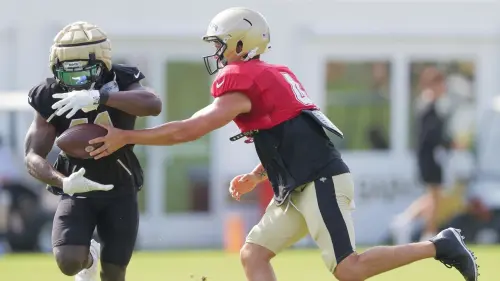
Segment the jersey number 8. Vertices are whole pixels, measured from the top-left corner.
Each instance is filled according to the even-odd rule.
[[[110,115],[109,115],[108,111],[104,111],[99,113],[96,116],[93,123],[97,125],[104,125],[113,126]],[[70,124],[69,127],[82,124],[89,123],[89,122],[88,118],[80,118],[76,119],[72,119]]]
[[[305,105],[313,105],[314,103],[309,97],[305,90],[303,90],[301,86],[290,74],[285,72],[281,72],[281,73],[285,79],[290,85],[293,92],[295,96],[298,101]]]

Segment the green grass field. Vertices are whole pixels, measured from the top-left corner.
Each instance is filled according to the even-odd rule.
[[[237,255],[211,251],[187,251],[183,252],[164,252],[152,253],[138,252],[129,267],[127,281],[180,281],[201,280],[201,276],[206,276],[208,281],[245,281],[244,276]],[[0,257],[0,280],[45,281],[57,281],[72,280],[72,278],[63,276],[58,272],[55,263],[50,255],[32,255],[9,255]],[[309,281],[334,280],[326,271],[323,265],[318,252],[311,250],[290,250],[279,255],[273,262],[279,280],[290,281]],[[433,259],[413,264],[407,267],[370,279],[376,281],[444,281],[463,280],[456,270],[448,269]],[[473,249],[477,255],[480,266],[480,281],[492,281],[499,280],[500,270],[500,247],[491,247],[481,246]]]

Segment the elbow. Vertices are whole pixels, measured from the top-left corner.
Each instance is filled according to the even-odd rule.
[[[204,135],[201,135],[192,130],[188,130],[185,130],[176,134],[174,134],[173,139],[174,144],[184,143],[189,142],[195,141],[201,138]]]
[[[186,138],[186,142],[190,142],[195,141],[201,138],[203,136],[197,135],[190,135]]]
[[[195,141],[199,139],[200,137],[195,135],[185,134],[179,134],[181,135],[174,136],[174,142],[175,144],[184,143]]]
[[[162,109],[162,104],[161,99],[156,96],[157,95],[152,94],[153,96],[148,104],[146,115],[145,113],[144,116],[157,116],[161,113]]]
[[[25,166],[28,166],[30,161],[30,154],[29,152],[25,154],[24,158],[24,162]]]
[[[24,159],[24,163],[25,167],[30,174],[31,174],[31,168],[30,170],[31,164],[31,158],[29,153],[25,155]]]
[[[159,116],[162,110],[162,106],[161,101],[159,102],[152,107],[150,114],[150,116]]]

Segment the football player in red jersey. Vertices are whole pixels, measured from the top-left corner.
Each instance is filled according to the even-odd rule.
[[[212,86],[213,103],[202,109],[186,120],[170,122],[154,128],[132,131],[124,131],[109,127],[107,136],[95,139],[91,143],[104,143],[102,147],[91,153],[96,158],[104,157],[126,144],[161,145],[173,145],[195,140],[233,121],[237,124],[242,133],[230,139],[234,140],[246,137],[253,142],[261,162],[251,173],[237,176],[231,183],[230,192],[237,199],[254,188],[257,183],[268,178],[272,184],[275,195],[261,221],[251,230],[241,251],[241,260],[248,280],[257,281],[277,280],[269,261],[278,253],[309,233],[318,245],[327,268],[340,280],[364,280],[373,276],[422,259],[435,258],[449,266],[454,266],[469,281],[477,280],[477,266],[474,256],[466,247],[458,229],[448,228],[429,241],[407,245],[375,247],[359,254],[355,250],[354,228],[351,213],[354,207],[354,185],[348,168],[327,135],[325,129],[342,137],[341,132],[323,115],[309,97],[293,72],[285,66],[269,64],[260,60],[260,55],[269,49],[270,37],[269,28],[266,20],[260,13],[246,8],[231,8],[220,12],[211,22],[203,41],[214,44],[216,51],[213,55],[205,57],[205,63],[210,74],[219,72]]]

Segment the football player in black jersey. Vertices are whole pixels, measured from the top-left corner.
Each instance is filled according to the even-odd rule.
[[[53,251],[59,268],[64,275],[74,276],[79,281],[97,281],[97,261],[101,259],[101,280],[112,281],[124,281],[126,268],[131,258],[137,235],[139,220],[137,193],[143,182],[143,172],[131,146],[124,147],[102,160],[86,159],[76,159],[61,153],[53,167],[45,159],[54,144],[55,138],[70,127],[82,123],[92,123],[111,126],[127,130],[134,129],[136,116],[157,116],[162,110],[161,100],[150,90],[143,87],[140,82],[145,76],[135,67],[111,64],[111,45],[105,33],[97,26],[84,22],[75,22],[63,28],[56,36],[50,51],[50,68],[54,75],[31,89],[28,99],[29,103],[35,110],[35,117],[27,133],[25,145],[25,160],[29,174],[48,185],[48,191],[61,196],[54,219],[52,235]],[[102,244],[90,240],[96,227]]]

